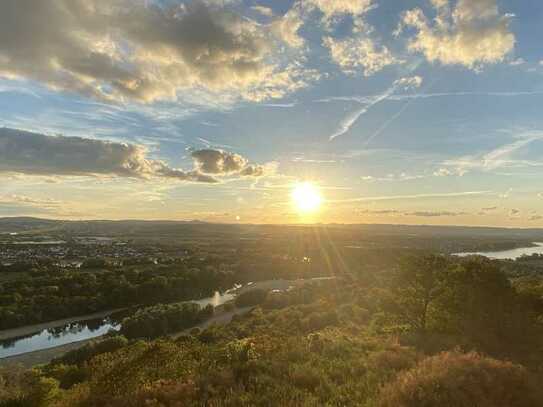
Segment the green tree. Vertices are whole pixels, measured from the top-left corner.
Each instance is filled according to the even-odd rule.
[[[420,256],[405,258],[393,277],[391,291],[392,296],[388,299],[387,310],[392,312],[399,323],[406,324],[413,330],[423,334],[427,331],[437,298],[443,293],[447,270],[451,267],[451,263],[445,256],[429,254]]]

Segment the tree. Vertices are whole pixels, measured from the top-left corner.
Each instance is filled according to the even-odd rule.
[[[392,296],[389,300],[387,307],[397,319],[401,323],[409,325],[414,330],[423,334],[427,331],[432,308],[436,300],[443,292],[446,271],[451,267],[451,263],[445,256],[429,254],[429,255],[405,258],[393,277],[391,292]]]

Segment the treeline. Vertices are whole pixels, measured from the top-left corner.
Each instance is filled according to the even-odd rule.
[[[414,343],[436,349],[444,347],[451,342],[469,349],[476,349],[499,357],[512,358],[530,364],[541,358],[543,350],[539,344],[543,337],[543,295],[535,290],[517,288],[496,262],[477,256],[460,259],[434,255],[407,258],[392,276],[384,289],[376,299],[382,313],[381,323],[384,328],[409,333],[404,336]],[[537,288],[537,282],[532,281],[532,286]]]
[[[198,303],[183,303],[161,304],[141,309],[131,316],[126,318],[122,321],[121,334],[128,338],[153,338],[193,327],[213,316],[214,308],[211,304],[202,309]]]
[[[198,299],[212,295],[215,291],[230,288],[235,282],[236,278],[231,271],[208,266],[201,269],[187,267],[183,265],[163,266],[152,266],[138,268],[122,268],[114,270],[80,271],[53,271],[42,270],[27,277],[11,281],[6,281],[0,284],[0,329],[5,329],[52,320],[134,305],[147,305],[159,303]]]

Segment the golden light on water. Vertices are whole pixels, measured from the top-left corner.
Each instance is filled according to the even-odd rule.
[[[296,185],[293,190],[291,195],[293,203],[297,210],[302,214],[308,214],[316,212],[320,209],[322,202],[322,197],[319,188],[315,185],[309,182],[304,182]]]

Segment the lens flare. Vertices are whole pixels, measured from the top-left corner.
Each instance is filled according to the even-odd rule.
[[[294,188],[291,195],[294,205],[300,213],[306,214],[311,213],[318,211],[320,207],[322,202],[322,198],[318,187],[313,184],[308,182],[297,184]]]

